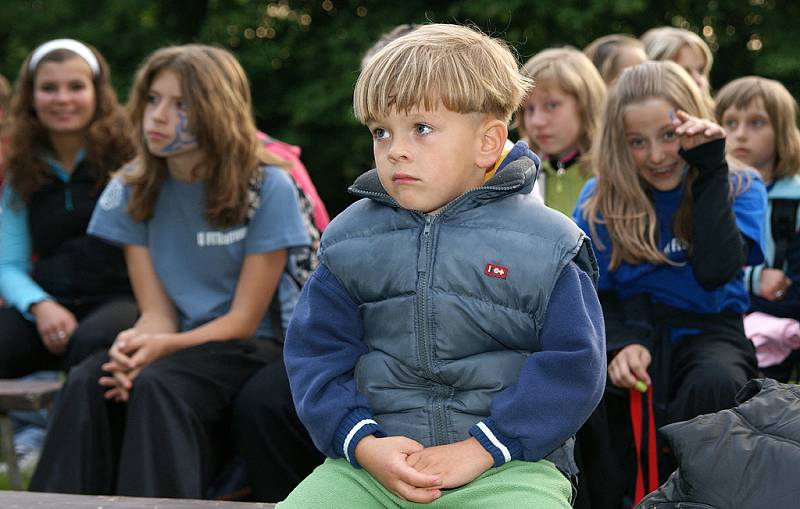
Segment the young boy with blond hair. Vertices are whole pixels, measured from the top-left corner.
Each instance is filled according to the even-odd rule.
[[[411,507],[424,502],[433,507],[569,507],[575,470],[571,438],[595,407],[603,392],[606,368],[602,316],[594,286],[598,269],[586,236],[568,218],[541,205],[530,194],[540,162],[524,143],[508,144],[508,122],[532,83],[519,74],[516,59],[504,43],[467,27],[431,24],[390,43],[368,62],[357,81],[354,97],[355,114],[372,131],[376,168],[359,177],[349,191],[362,198],[338,216],[325,231],[320,247],[321,265],[304,287],[287,334],[284,353],[295,404],[317,447],[329,457],[278,507]]]

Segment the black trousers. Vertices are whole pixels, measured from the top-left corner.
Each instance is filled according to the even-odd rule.
[[[68,370],[96,351],[107,350],[121,331],[131,327],[137,319],[138,312],[134,297],[125,296],[98,303],[65,306],[77,317],[78,325],[68,343],[64,355],[54,355],[44,346],[34,323],[28,320],[17,309],[5,307],[0,310],[0,378],[16,378],[41,370]]]
[[[247,382],[238,395],[234,408],[233,434],[239,451],[245,460],[246,468],[255,501],[276,502],[283,500],[314,468],[323,462],[324,456],[316,448],[302,423],[298,419],[292,399],[285,367],[282,358],[261,369]]]
[[[104,352],[93,355],[71,371],[55,405],[50,429],[36,470],[30,484],[30,491],[94,494],[112,494],[151,497],[200,498],[220,468],[230,459],[232,452],[230,416],[234,398],[248,378],[260,368],[280,356],[281,349],[276,343],[266,340],[232,340],[207,343],[175,352],[147,366],[135,380],[129,401],[123,404],[104,400],[104,389],[97,382],[103,374],[100,368],[107,358]]]
[[[656,426],[690,419],[698,415],[734,407],[736,394],[746,382],[757,374],[754,347],[745,336],[739,321],[731,320],[713,332],[685,338],[672,348],[666,397],[666,411],[656,415]],[[598,407],[577,434],[576,459],[581,472],[580,484],[575,507],[585,509],[616,509],[632,507],[636,475],[636,459],[627,392],[608,388]],[[660,482],[665,481],[675,467],[673,458],[668,454],[661,454],[659,465]],[[666,442],[659,438],[659,451],[663,451]]]

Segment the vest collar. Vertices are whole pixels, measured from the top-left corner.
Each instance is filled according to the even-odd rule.
[[[522,142],[518,142],[499,167],[495,175],[482,186],[468,191],[444,206],[441,213],[473,207],[481,202],[493,200],[506,195],[517,193],[530,193],[538,176],[540,165],[540,159]],[[372,169],[359,176],[354,183],[348,188],[348,192],[356,196],[367,198],[391,207],[400,208],[399,204],[388,194],[380,182],[376,168]]]

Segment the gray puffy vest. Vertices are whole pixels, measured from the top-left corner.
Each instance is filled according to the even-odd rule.
[[[516,382],[522,365],[530,354],[540,350],[539,336],[550,295],[562,268],[572,259],[596,281],[597,269],[593,253],[583,232],[567,217],[537,202],[530,194],[536,167],[530,159],[522,158],[509,164],[486,184],[455,199],[434,216],[403,209],[382,189],[375,170],[362,174],[349,191],[367,197],[351,206],[330,224],[321,242],[320,258],[360,307],[368,353],[360,358],[354,371],[358,390],[368,398],[375,419],[389,435],[404,435],[427,446],[448,444],[468,438],[468,428],[489,415],[493,396]],[[574,471],[571,450],[549,455],[562,470]]]

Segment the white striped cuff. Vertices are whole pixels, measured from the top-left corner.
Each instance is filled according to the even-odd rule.
[[[511,455],[507,447],[501,442],[497,438],[484,422],[475,423],[477,426],[494,446],[501,452],[506,463],[511,461]]]
[[[348,462],[352,463],[348,453],[350,443],[360,429],[367,425],[373,424],[377,425],[377,422],[373,419],[363,419],[354,425],[352,429],[348,433],[344,441],[343,446],[343,453],[345,457]]]

